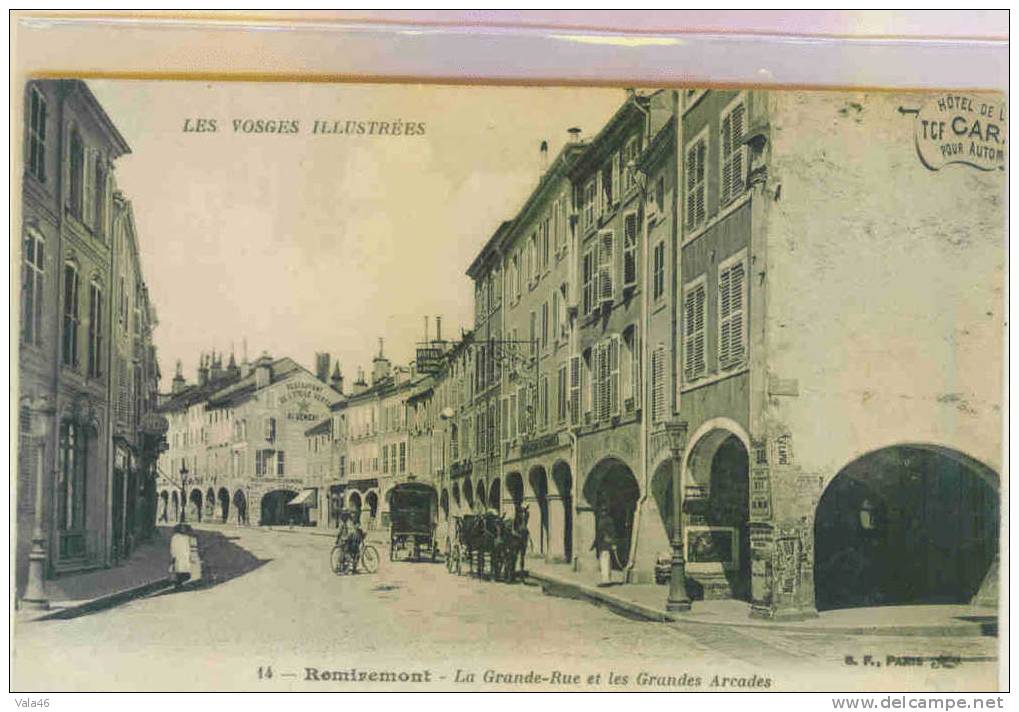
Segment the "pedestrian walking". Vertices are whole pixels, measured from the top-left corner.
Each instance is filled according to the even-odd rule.
[[[176,587],[179,587],[191,578],[191,550],[190,539],[186,525],[179,523],[174,527],[174,531],[170,541],[170,572]]]
[[[611,565],[612,557],[615,553],[616,539],[615,524],[607,507],[603,505],[596,513],[596,525],[595,538],[591,548],[596,551],[599,563],[600,579],[598,586],[603,587],[611,584]]]

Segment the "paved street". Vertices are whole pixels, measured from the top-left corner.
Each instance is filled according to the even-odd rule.
[[[602,674],[590,686],[610,688],[609,674],[627,677],[625,689],[712,689],[714,679],[736,678],[739,685],[770,685],[770,689],[902,689],[904,684],[923,689],[991,689],[996,686],[994,661],[964,662],[955,669],[933,669],[930,663],[904,669],[883,683],[882,668],[844,665],[845,656],[863,657],[956,655],[966,658],[997,658],[995,638],[904,638],[801,635],[754,629],[654,623],[631,620],[585,602],[545,596],[537,586],[500,584],[453,576],[440,564],[390,562],[384,549],[378,574],[336,577],[329,569],[330,538],[302,534],[226,528],[201,532],[205,555],[213,576],[209,584],[196,590],[160,595],[78,618],[20,624],[15,632],[14,689],[45,689],[338,691],[354,687],[348,682],[322,679],[323,673],[342,670],[427,672],[433,685],[379,683],[379,689],[477,689],[483,687],[485,670],[506,674],[540,673],[547,681],[537,686],[552,690],[566,676]],[[673,686],[665,688],[638,684],[648,675],[673,677]],[[537,685],[495,685],[496,689],[524,689]],[[700,679],[700,687],[684,686],[684,677]],[[317,668],[320,680],[308,680],[307,668]]]

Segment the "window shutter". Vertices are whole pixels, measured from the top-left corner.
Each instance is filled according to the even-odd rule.
[[[573,356],[570,362],[570,371],[569,400],[570,418],[574,425],[579,425],[581,421],[580,406],[580,378],[581,374],[580,365],[580,356]]]
[[[642,354],[640,342],[640,338],[639,325],[635,324],[633,329],[632,352],[632,367],[633,371],[632,375],[634,406],[635,410],[641,407],[642,393],[641,373],[642,369]]]
[[[614,261],[613,238],[613,234],[610,230],[600,233],[599,240],[599,277],[598,284],[600,301],[611,301],[613,297],[613,265]]]
[[[684,372],[687,380],[694,380],[705,370],[704,351],[704,324],[705,290],[702,284],[686,293],[684,308],[684,342],[685,346],[684,355]]]
[[[664,346],[658,346],[653,353],[652,364],[652,396],[653,400],[652,411],[652,416],[655,421],[660,422],[664,420],[666,407],[665,394],[665,360],[666,355]]]
[[[694,363],[695,373],[698,375],[704,372],[705,368],[705,313],[706,291],[703,285],[695,291],[695,329],[696,333],[694,341]]]
[[[705,173],[706,143],[703,141],[699,141],[696,147],[697,156],[696,165],[696,174],[698,186],[696,192],[695,220],[698,225],[704,222],[706,215],[706,186]]]
[[[637,213],[626,214],[624,225],[624,284],[630,285],[636,283],[636,254],[637,232]]]
[[[730,119],[732,126],[733,165],[732,172],[732,189],[729,197],[734,198],[743,193],[744,184],[743,173],[743,159],[747,149],[743,145],[744,125],[746,121],[747,110],[745,103],[741,102],[734,108]]]
[[[732,164],[729,158],[732,152],[732,114],[730,113],[722,119],[720,131],[720,138],[722,158],[722,171],[720,188],[721,196],[721,202],[724,204],[728,202],[732,196]]]
[[[730,285],[731,269],[727,269],[719,275],[719,361],[721,365],[729,364],[731,357],[731,325],[730,320],[731,312]]]
[[[620,197],[620,177],[624,169],[624,161],[622,152],[613,155],[613,163],[611,187],[611,197],[613,203],[618,202]]]
[[[685,170],[687,179],[686,210],[686,227],[690,230],[696,223],[695,215],[696,207],[696,197],[694,189],[697,183],[696,174],[696,152],[697,146],[695,145],[689,148],[687,152]]]
[[[615,334],[611,338],[608,344],[609,350],[609,398],[610,406],[609,410],[611,415],[619,415],[621,410],[620,403],[620,355],[621,339],[619,335]]]

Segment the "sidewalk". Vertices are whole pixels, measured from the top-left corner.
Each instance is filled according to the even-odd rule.
[[[112,567],[47,579],[44,587],[50,602],[50,611],[19,609],[16,617],[23,621],[65,617],[69,615],[112,606],[137,597],[149,594],[170,586],[168,569],[169,555],[169,532],[157,526],[151,541],[139,545],[129,558]]]
[[[576,572],[566,565],[552,565],[539,561],[528,561],[528,576],[540,583],[545,594],[581,599],[608,607],[625,615],[646,620],[682,624],[727,626],[819,634],[902,636],[976,636],[997,634],[997,609],[964,605],[919,605],[845,609],[821,612],[816,618],[799,621],[770,621],[750,617],[748,603],[735,600],[694,601],[690,612],[672,613],[664,610],[669,587],[655,584],[615,584],[605,587],[596,586],[597,572]]]

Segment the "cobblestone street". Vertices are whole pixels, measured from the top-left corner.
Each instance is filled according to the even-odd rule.
[[[588,603],[543,595],[536,585],[494,583],[449,575],[442,564],[390,562],[384,549],[378,574],[337,577],[329,571],[330,538],[303,534],[229,528],[199,531],[211,580],[198,589],[147,597],[113,609],[67,620],[21,623],[15,631],[14,684],[18,689],[253,690],[333,691],[353,688],[348,682],[321,679],[324,670],[428,672],[432,685],[407,685],[413,689],[475,689],[485,686],[485,673],[525,674],[533,670],[548,681],[534,685],[491,684],[492,689],[556,688],[555,680],[578,674],[594,688],[659,689],[648,676],[671,676],[672,689],[717,689],[726,677],[739,689],[832,690],[869,688],[990,689],[995,686],[996,637],[912,638],[804,635],[722,626],[667,624],[631,620]],[[939,653],[977,659],[953,669],[933,669],[929,663],[902,670],[882,684],[882,668],[847,667],[844,657],[933,656]],[[319,681],[309,680],[308,667],[319,671]],[[392,689],[400,685],[384,681],[378,689]]]

